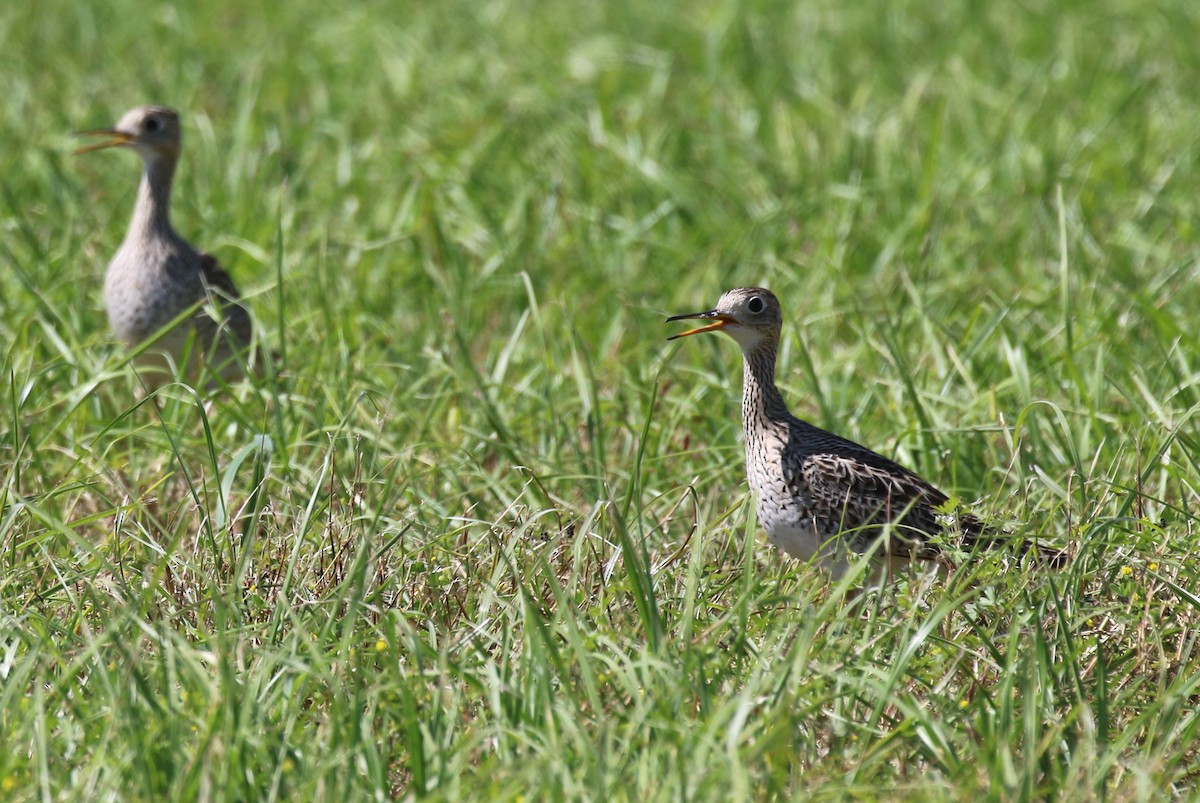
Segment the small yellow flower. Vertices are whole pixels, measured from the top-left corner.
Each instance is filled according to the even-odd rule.
[[[1152,572],[1157,571],[1160,565],[1156,562],[1149,563],[1147,568]]]
[[[1126,577],[1132,574],[1133,570],[1130,566],[1126,565],[1121,567],[1120,572],[1121,576]]]
[[[294,765],[293,761],[289,757],[282,762],[282,771],[286,773],[286,772],[290,772],[294,769]]]
[[[966,698],[960,699],[958,704],[960,709],[965,709],[969,707],[970,701]]]
[[[387,642],[381,638],[376,642],[375,647],[376,652],[382,652],[387,649]]]
[[[6,776],[0,783],[0,790],[7,792],[12,791],[17,786],[16,780],[10,776]]]

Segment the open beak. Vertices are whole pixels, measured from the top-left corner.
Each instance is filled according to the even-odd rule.
[[[737,323],[736,319],[729,315],[712,310],[706,312],[678,315],[670,317],[665,322],[671,322],[681,320],[711,320],[712,323],[669,337],[668,340],[673,340],[705,332],[719,330],[728,325]]]
[[[133,135],[114,129],[96,129],[76,132],[73,136],[82,137],[106,137],[107,140],[82,147],[74,151],[74,155],[78,155],[93,151],[130,144],[134,139]]]

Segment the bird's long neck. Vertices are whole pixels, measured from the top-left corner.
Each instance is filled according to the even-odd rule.
[[[126,237],[127,241],[145,241],[175,236],[170,221],[170,202],[172,185],[177,161],[164,155],[145,159],[145,167],[139,187],[132,220]]]
[[[769,339],[744,350],[743,411],[743,419],[745,426],[749,429],[769,423],[784,422],[791,416],[774,380],[777,343]]]

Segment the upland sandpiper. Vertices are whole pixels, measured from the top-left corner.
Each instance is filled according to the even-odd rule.
[[[250,360],[251,322],[232,279],[211,255],[198,251],[174,230],[169,219],[172,184],[181,151],[181,126],[176,110],[151,104],[128,111],[113,128],[84,131],[78,135],[104,137],[104,141],[78,149],[77,154],[113,147],[127,147],[138,153],[144,167],[131,222],[124,240],[109,264],[105,279],[105,299],[110,325],[116,337],[133,347],[157,334],[162,334],[138,359],[142,381],[153,389],[171,376],[165,369],[172,363],[188,378],[195,378],[203,361],[212,373],[228,381],[241,377],[246,360]],[[165,333],[160,330],[195,307],[196,312]]]
[[[878,566],[885,574],[903,564],[933,562],[945,565],[942,534],[959,533],[965,550],[1011,543],[1026,550],[1031,547],[987,526],[972,514],[946,511],[947,496],[915,473],[865,447],[821,429],[791,415],[775,383],[775,365],[782,324],[782,309],[776,296],[764,288],[737,288],[724,293],[712,311],[674,316],[667,321],[695,319],[710,323],[669,338],[674,339],[716,330],[731,336],[742,348],[744,367],[742,408],[748,481],[756,498],[756,516],[771,541],[787,554],[807,561],[815,558],[836,577],[841,577],[858,557],[876,547]],[[1061,563],[1062,553],[1033,546],[1050,563]]]

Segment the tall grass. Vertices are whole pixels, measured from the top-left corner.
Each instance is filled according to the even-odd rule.
[[[161,6],[53,1],[0,7],[0,332],[0,790],[7,799],[347,799],[427,796],[441,799],[1106,798],[1191,797],[1197,788],[1197,445],[1197,148],[1198,14],[1190,3],[1113,0],[1006,5],[750,0],[628,4],[477,2]],[[759,537],[743,481],[735,347],[718,339],[669,346],[662,316],[707,307],[725,287],[767,282],[789,308],[779,379],[796,413],[903,461],[1011,531],[1070,549],[1072,566],[1058,573],[1005,556],[971,556],[946,580],[912,576],[887,591],[858,594],[777,553]],[[150,101],[183,111],[186,147],[174,203],[177,228],[233,270],[265,340],[282,354],[275,373],[208,400],[179,384],[145,397],[107,330],[98,288],[132,206],[137,166],[125,153],[72,159],[67,135]]]

